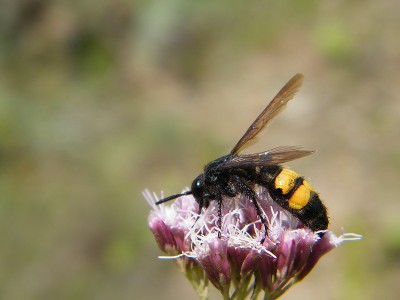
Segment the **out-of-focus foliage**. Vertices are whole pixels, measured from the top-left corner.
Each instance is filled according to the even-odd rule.
[[[168,262],[156,260],[160,253],[146,226],[148,208],[140,193],[144,188],[171,193],[180,191],[199,173],[203,164],[227,152],[274,93],[296,72],[303,72],[307,77],[302,91],[253,149],[260,150],[279,145],[299,144],[318,149],[317,155],[289,164],[314,183],[330,210],[332,229],[340,232],[341,228],[365,235],[364,241],[347,245],[325,259],[307,279],[287,294],[285,298],[330,299],[397,299],[399,292],[400,261],[398,184],[400,167],[399,105],[400,44],[398,36],[400,3],[393,1],[182,1],[140,1],[114,0],[86,1],[6,0],[1,2],[0,23],[0,299],[195,299],[195,293]]]

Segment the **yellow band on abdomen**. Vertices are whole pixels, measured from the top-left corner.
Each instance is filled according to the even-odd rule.
[[[300,177],[297,173],[289,169],[285,168],[283,168],[275,180],[275,188],[277,189],[281,189],[283,195],[288,194],[294,187],[296,178]]]
[[[306,181],[304,180],[302,184],[296,190],[290,198],[288,203],[290,208],[298,210],[304,208],[302,207],[306,206],[310,199],[311,193],[312,190],[313,192],[313,189],[310,184]]]

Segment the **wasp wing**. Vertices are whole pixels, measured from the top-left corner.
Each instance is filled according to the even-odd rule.
[[[314,153],[314,151],[305,150],[301,147],[297,146],[281,146],[267,151],[253,154],[239,155],[235,156],[219,166],[219,168],[227,169],[225,168],[247,167],[268,166],[280,164],[300,158]]]
[[[288,101],[291,100],[300,87],[303,81],[303,75],[299,73],[291,78],[261,113],[251,125],[246,132],[234,147],[230,153],[233,154],[237,154],[249,141],[253,140],[260,131],[265,128],[269,121],[277,115],[281,111],[285,108]]]

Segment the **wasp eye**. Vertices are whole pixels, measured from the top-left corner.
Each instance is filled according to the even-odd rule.
[[[191,190],[195,198],[197,197],[201,197],[203,190],[203,181],[200,175],[193,181],[192,185]]]

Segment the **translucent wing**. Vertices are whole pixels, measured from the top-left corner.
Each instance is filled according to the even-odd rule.
[[[237,154],[249,141],[253,140],[260,131],[265,128],[269,121],[277,115],[281,111],[285,108],[288,101],[291,100],[300,87],[303,81],[303,75],[299,73],[291,78],[261,113],[251,125],[243,136],[234,147],[230,153],[233,154]]]
[[[219,166],[219,168],[246,167],[267,166],[280,164],[300,158],[314,153],[314,151],[305,150],[301,147],[297,146],[283,146],[274,148],[265,152],[256,153],[254,154],[238,155],[227,161]]]

